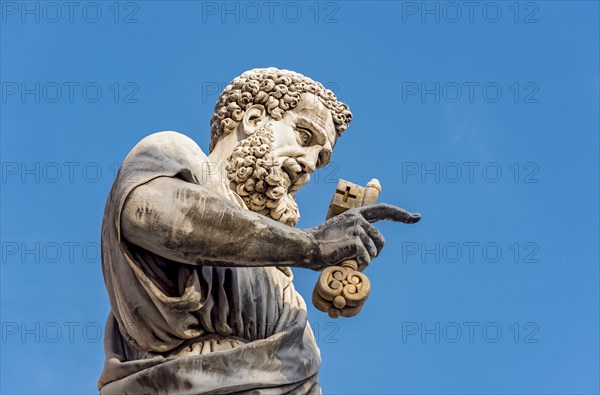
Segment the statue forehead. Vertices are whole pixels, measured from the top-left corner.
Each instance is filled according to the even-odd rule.
[[[331,112],[316,95],[308,92],[301,93],[301,98],[298,104],[294,109],[290,110],[294,115],[305,118],[325,133],[332,146],[335,144],[337,137],[335,126]]]

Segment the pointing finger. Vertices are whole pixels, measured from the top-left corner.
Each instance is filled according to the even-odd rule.
[[[376,222],[382,220],[387,220],[409,224],[418,222],[421,218],[420,214],[416,213],[410,213],[399,207],[389,204],[382,203],[355,208],[356,212],[362,215],[368,222]]]

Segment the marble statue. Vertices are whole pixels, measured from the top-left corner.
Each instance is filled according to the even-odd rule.
[[[309,180],[312,172],[328,163],[337,140],[353,118],[347,106],[321,84],[295,72],[268,68],[251,70],[234,79],[220,95],[211,122],[210,153],[207,157],[193,140],[177,132],[160,132],[146,137],[134,147],[123,162],[107,200],[102,227],[102,268],[111,308],[106,325],[104,347],[107,360],[97,386],[102,394],[321,394],[318,378],[321,356],[307,319],[305,302],[293,286],[291,267],[321,270],[349,261],[356,262],[354,271],[362,271],[381,250],[385,241],[371,222],[386,220],[414,223],[421,217],[389,204],[371,204],[342,211],[315,228],[301,229],[295,227],[300,217],[295,195]]]

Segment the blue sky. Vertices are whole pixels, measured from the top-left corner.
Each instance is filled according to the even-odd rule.
[[[103,363],[102,331],[109,308],[98,253],[103,206],[119,164],[136,142],[154,131],[175,130],[194,138],[203,149],[208,149],[210,118],[218,90],[246,69],[270,66],[295,70],[324,83],[351,107],[355,119],[337,145],[332,160],[298,196],[302,217],[299,227],[312,227],[322,222],[338,178],[362,184],[376,176],[384,186],[380,199],[423,214],[419,225],[379,223],[388,244],[366,272],[372,283],[372,294],[359,317],[333,320],[309,305],[309,314],[323,357],[320,379],[325,394],[595,394],[599,393],[599,154],[599,6],[593,1],[466,2],[227,2],[167,1],[50,3],[1,1],[1,241],[1,394],[93,394]],[[295,269],[295,285],[308,302],[318,273]]]

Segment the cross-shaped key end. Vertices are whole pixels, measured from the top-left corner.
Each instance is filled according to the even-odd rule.
[[[365,188],[361,186],[342,179],[340,179],[337,186],[335,193],[330,204],[326,219],[328,219],[334,216],[342,213],[352,208],[361,207],[362,205],[365,192]]]

